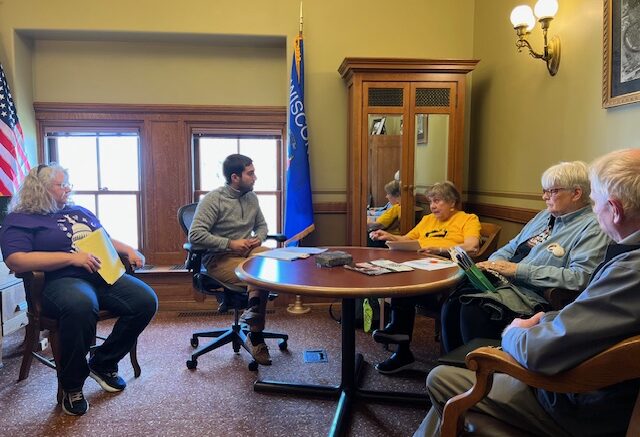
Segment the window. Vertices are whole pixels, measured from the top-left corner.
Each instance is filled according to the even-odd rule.
[[[222,170],[222,163],[229,154],[239,153],[252,158],[256,171],[257,179],[253,190],[257,195],[270,233],[281,232],[282,228],[281,210],[282,206],[281,173],[281,153],[282,143],[280,135],[248,135],[210,134],[194,134],[193,138],[194,150],[194,199],[199,199],[208,192],[226,183]]]
[[[140,139],[137,131],[93,132],[47,132],[45,136],[49,161],[58,163],[69,170],[70,182],[74,185],[73,200],[75,204],[82,206],[94,212],[111,236],[135,248],[140,248],[140,212],[141,208],[140,189]]]

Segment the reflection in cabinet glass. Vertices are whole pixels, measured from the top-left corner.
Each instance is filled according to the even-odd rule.
[[[338,71],[346,82],[349,94],[348,171],[348,233],[350,245],[366,245],[367,207],[380,207],[386,203],[384,185],[396,177],[401,181],[401,202],[400,233],[407,233],[428,210],[421,197],[431,184],[446,179],[452,181],[461,191],[463,182],[463,151],[465,92],[466,74],[475,68],[478,60],[433,60],[378,58],[345,58]]]

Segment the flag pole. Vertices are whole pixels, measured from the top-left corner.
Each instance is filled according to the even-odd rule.
[[[299,28],[299,34],[302,35],[303,33],[303,4],[301,0],[300,5],[300,9]]]
[[[294,304],[288,305],[287,312],[294,314],[304,314],[310,311],[310,307],[304,305],[302,301],[302,297],[300,295],[296,295]],[[299,36],[302,36],[303,32],[303,5],[300,1],[300,7],[299,30]]]

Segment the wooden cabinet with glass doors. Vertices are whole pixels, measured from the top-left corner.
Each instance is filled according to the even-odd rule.
[[[401,190],[401,208],[400,231],[403,235],[411,229],[428,209],[428,205],[419,201],[431,184],[448,179],[461,190],[463,182],[463,148],[466,75],[475,68],[478,60],[435,60],[379,58],[345,58],[338,70],[348,86],[348,123],[348,237],[351,245],[366,246],[367,221],[375,220],[373,211],[386,205],[384,185],[399,177]]]

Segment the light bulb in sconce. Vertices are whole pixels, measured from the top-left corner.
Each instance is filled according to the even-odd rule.
[[[512,11],[510,17],[513,27],[517,29],[523,27],[526,33],[530,33],[535,25],[535,20],[534,15],[532,10],[529,6],[525,5],[521,5],[515,7]]]
[[[517,36],[516,46],[519,52],[526,48],[533,58],[545,61],[550,75],[554,76],[558,71],[560,59],[560,41],[558,37],[554,36],[548,40],[547,34],[550,24],[558,10],[558,4],[557,0],[538,0],[533,11],[529,5],[523,5],[517,6],[512,10],[510,18],[516,32]],[[542,53],[535,52],[528,40],[528,37],[535,25],[537,17],[542,29],[544,41],[544,45]]]
[[[535,15],[538,19],[553,18],[556,14],[558,10],[558,4],[557,0],[539,0],[534,7],[534,11]]]

